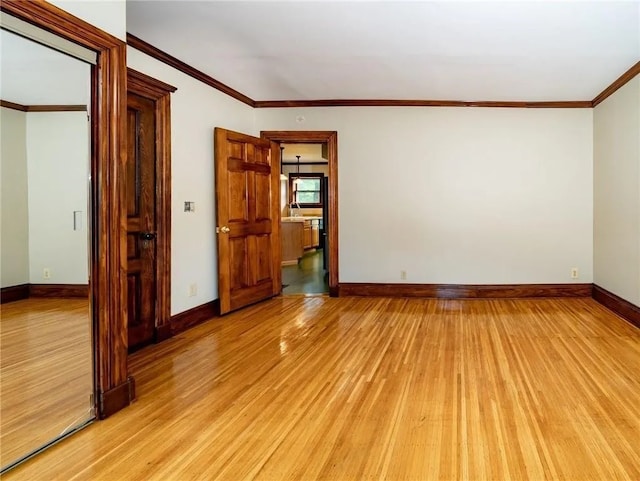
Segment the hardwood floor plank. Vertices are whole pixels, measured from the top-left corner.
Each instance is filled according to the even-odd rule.
[[[92,426],[8,474],[5,479],[141,480],[192,479],[231,480],[405,480],[640,479],[640,450],[637,441],[640,430],[640,330],[618,318],[592,299],[464,300],[297,297],[280,297],[204,323],[161,344],[146,348],[131,356],[130,365],[137,382],[138,400],[130,407]]]

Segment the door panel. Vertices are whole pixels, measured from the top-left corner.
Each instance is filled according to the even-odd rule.
[[[218,232],[218,270],[220,309],[223,314],[278,294],[281,290],[280,269],[275,267],[280,265],[279,232],[279,212],[275,199],[279,199],[279,169],[277,159],[273,161],[274,152],[280,155],[278,146],[265,140],[222,129],[215,128],[216,207]]]
[[[128,92],[127,103],[128,140],[127,177],[127,246],[128,258],[127,267],[128,301],[128,336],[129,348],[147,343],[153,339],[155,323],[156,244],[155,240],[156,224],[155,212],[156,198],[156,179],[155,164],[156,160],[155,141],[155,102]],[[144,240],[145,233],[150,238]]]
[[[255,195],[257,199],[268,199],[268,201],[262,202],[258,202],[256,205],[256,220],[258,221],[271,219],[271,182],[270,175],[260,172],[256,172],[255,179]]]

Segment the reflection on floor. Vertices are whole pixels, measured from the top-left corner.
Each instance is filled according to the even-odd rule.
[[[314,294],[329,293],[327,277],[323,268],[323,249],[309,252],[304,255],[297,265],[282,267],[282,282],[285,287],[283,289],[283,294]]]
[[[638,433],[640,429],[640,331],[589,298],[518,300],[464,300],[301,297],[281,296],[209,321],[130,357],[129,369],[135,380],[138,400],[115,415],[93,425],[13,471],[1,481],[88,480],[95,481],[276,480],[423,480],[640,480]]]
[[[90,397],[93,388],[91,330],[88,301],[83,299],[31,298],[1,305],[0,358],[0,463],[3,468],[66,432],[90,419]]]

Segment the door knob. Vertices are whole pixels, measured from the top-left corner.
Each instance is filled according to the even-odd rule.
[[[156,233],[154,232],[140,232],[139,235],[140,239],[141,239],[145,241],[152,240],[156,238]]]
[[[230,232],[230,228],[227,226],[223,226],[219,228],[219,232],[224,233],[226,233],[225,234]]]

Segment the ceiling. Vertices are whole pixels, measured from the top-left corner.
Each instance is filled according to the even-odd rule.
[[[316,1],[152,1],[127,0],[127,31],[255,100],[376,99],[535,101],[590,100],[640,59],[640,0],[628,1],[448,1],[417,2],[383,1],[322,2]]]
[[[0,55],[1,61],[0,84],[0,99],[23,105],[88,105],[90,97],[90,65],[84,62],[4,30],[0,30]]]

